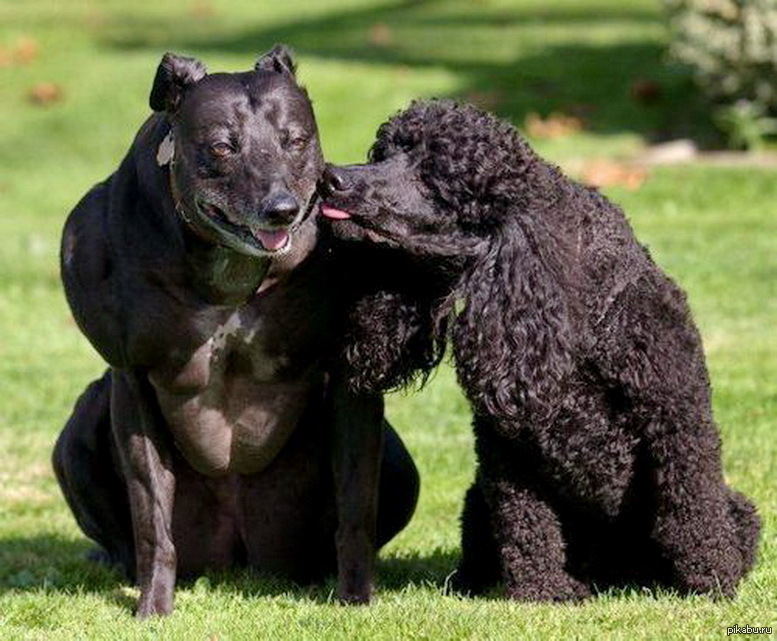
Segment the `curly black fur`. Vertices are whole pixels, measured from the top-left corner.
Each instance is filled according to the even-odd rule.
[[[343,323],[343,336],[338,351],[343,354],[348,365],[346,369],[351,387],[363,392],[384,391],[408,387],[417,381],[421,386],[444,356],[446,345],[445,318],[436,319],[434,311],[437,305],[436,293],[444,290],[444,277],[419,265],[415,259],[377,247],[367,247],[360,243],[338,243],[333,257],[338,265],[344,300],[341,308],[348,310]]]
[[[761,523],[751,502],[724,484],[718,432],[711,413],[709,384],[701,342],[682,291],[657,267],[635,237],[621,210],[595,191],[574,183],[536,155],[513,127],[473,108],[444,101],[416,103],[381,127],[368,165],[328,169],[323,185],[323,215],[334,209],[351,215],[331,225],[337,236],[415,263],[417,271],[379,286],[357,305],[348,353],[356,386],[378,388],[424,375],[437,363],[447,337],[452,343],[458,378],[472,404],[479,466],[462,514],[462,557],[457,580],[463,589],[477,592],[503,578],[509,596],[522,599],[580,599],[594,587],[629,581],[667,584],[681,591],[731,595],[754,561]]]

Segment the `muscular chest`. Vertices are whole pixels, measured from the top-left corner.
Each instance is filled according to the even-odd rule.
[[[260,471],[273,460],[306,412],[321,402],[323,385],[323,365],[332,333],[331,312],[324,301],[316,300],[315,295],[283,297],[274,300],[258,300],[234,309],[187,316],[188,323],[177,340],[171,335],[162,340],[168,353],[150,373],[164,419],[180,450],[195,469],[210,476],[229,472],[252,473]]]

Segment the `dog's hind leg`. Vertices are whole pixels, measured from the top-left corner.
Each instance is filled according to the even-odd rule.
[[[134,579],[135,570],[134,549],[130,511],[125,484],[118,473],[113,453],[110,419],[110,400],[111,376],[109,371],[101,378],[91,383],[78,400],[73,411],[57,441],[52,458],[53,467],[61,488],[78,524],[86,535],[100,545],[105,552],[89,555],[96,560],[104,561],[111,565],[119,564],[130,580]]]
[[[640,440],[642,457],[650,484],[650,510],[655,514],[649,535],[671,567],[670,585],[683,592],[733,595],[737,584],[751,566],[760,525],[753,508],[744,498],[733,495],[725,483],[722,470],[720,437],[712,415],[709,381],[700,337],[692,319],[683,293],[662,275],[645,271],[641,281],[623,291],[618,301],[612,305],[613,315],[601,326],[607,329],[599,339],[597,367],[623,393],[628,419]]]
[[[656,514],[651,536],[661,547],[664,556],[672,565],[672,585],[683,592],[719,594],[733,596],[738,582],[750,568],[753,562],[760,524],[753,506],[739,494],[735,494],[725,485],[722,474],[719,436],[711,421],[689,407],[683,417],[675,415],[673,420],[654,421],[648,429],[648,447],[655,484]]]
[[[481,473],[477,482],[482,486],[490,514],[490,520],[503,575],[507,596],[514,599],[537,601],[551,600],[558,601],[583,599],[591,594],[587,586],[570,575],[565,568],[566,562],[565,547],[560,522],[554,510],[533,490],[510,479],[490,479]]]
[[[729,499],[729,509],[736,526],[738,534],[739,549],[742,556],[745,571],[752,567],[755,561],[761,524],[754,505],[743,494],[727,487]]]

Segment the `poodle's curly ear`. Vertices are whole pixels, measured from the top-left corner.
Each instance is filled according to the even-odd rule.
[[[291,49],[287,46],[282,44],[277,44],[269,51],[260,57],[255,64],[255,70],[259,71],[264,70],[288,75],[294,78],[296,73],[296,66]]]
[[[564,295],[566,276],[563,269],[564,257],[556,254],[564,244],[552,237],[547,229],[529,220],[524,224],[507,224],[498,233],[489,251],[459,285],[456,296],[464,299],[464,309],[457,315],[453,329],[453,346],[459,380],[476,411],[511,420],[531,414],[546,416],[560,395],[565,376],[572,369],[571,330],[568,303]],[[545,255],[540,248],[552,248]]]
[[[150,107],[156,112],[165,111],[171,113],[175,112],[180,105],[185,89],[191,85],[199,81],[207,75],[207,71],[205,65],[197,59],[179,56],[168,52],[163,56],[158,67],[152,87],[149,99]]]
[[[443,357],[446,344],[444,326],[441,332],[435,327],[431,301],[421,301],[396,291],[377,291],[360,299],[350,314],[344,352],[349,374],[349,384],[353,390],[371,392],[383,392],[408,386],[415,381],[423,385],[431,372]]]

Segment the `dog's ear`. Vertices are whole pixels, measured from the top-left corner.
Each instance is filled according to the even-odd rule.
[[[566,293],[570,288],[565,266],[574,262],[565,256],[568,249],[564,241],[535,220],[537,216],[527,216],[524,225],[513,220],[495,235],[488,251],[477,266],[464,278],[455,295],[466,302],[455,320],[452,335],[458,377],[477,413],[488,414],[511,421],[526,416],[525,411],[536,418],[551,416],[563,391],[567,376],[573,365],[572,330],[569,302]]]
[[[289,75],[295,78],[296,70],[296,66],[291,49],[284,44],[278,44],[258,59],[255,65],[255,70],[260,71],[271,71]]]
[[[156,73],[149,99],[150,107],[155,111],[162,111],[175,112],[179,106],[184,92],[187,87],[199,81],[207,75],[207,71],[205,65],[197,59],[179,56],[168,52],[163,56]]]

